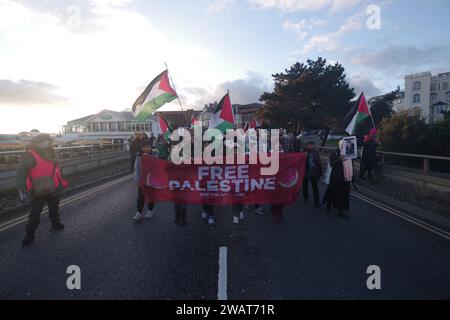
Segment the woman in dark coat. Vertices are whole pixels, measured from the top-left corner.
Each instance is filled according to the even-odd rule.
[[[376,152],[378,144],[376,136],[377,132],[376,129],[372,129],[364,143],[361,161],[361,166],[359,178],[364,179],[364,175],[367,170],[368,176],[373,185],[375,181],[372,178],[372,172],[374,169],[376,173],[377,157]]]
[[[349,211],[350,193],[350,184],[353,178],[353,167],[351,159],[346,159],[341,154],[341,149],[343,146],[343,141],[339,141],[339,148],[332,153],[329,158],[330,164],[332,168],[330,182],[323,200],[327,203],[327,210],[331,212],[332,207],[338,210],[338,215],[344,218],[349,218],[345,211]]]

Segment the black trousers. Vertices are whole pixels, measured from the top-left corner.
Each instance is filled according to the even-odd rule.
[[[232,207],[232,211],[234,216],[239,217],[240,213],[243,209],[243,205],[241,204],[233,204]]]
[[[315,204],[319,204],[319,199],[318,180],[315,178],[306,178],[305,176],[303,183],[303,195],[304,199],[308,199],[308,189],[309,181],[311,182],[312,190],[313,190],[314,202]]]
[[[60,219],[59,210],[59,196],[46,195],[48,196],[37,196],[31,200],[31,210],[28,218],[28,222],[26,228],[27,232],[34,234],[34,233],[40,222],[40,216],[45,204],[47,203],[49,211],[49,215],[52,225],[59,223]]]
[[[203,205],[203,211],[207,213],[209,215],[207,216],[213,217],[214,215],[214,206],[212,205]]]
[[[378,173],[378,169],[377,164],[367,163],[369,164],[363,164],[361,165],[359,177],[363,179],[366,171],[368,172],[368,177],[371,181],[373,177],[373,173],[374,171],[376,175]]]
[[[185,220],[187,215],[187,204],[183,203],[174,203],[174,207],[176,215],[176,219],[178,220],[179,219]]]
[[[140,186],[138,186],[138,190],[137,205],[137,211],[140,213],[142,213],[144,208],[145,202],[145,200],[143,192]],[[148,208],[149,210],[153,210],[154,206],[154,203],[148,203]]]

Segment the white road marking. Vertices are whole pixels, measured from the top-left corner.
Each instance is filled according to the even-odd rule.
[[[131,176],[125,176],[99,186],[88,190],[63,200],[60,203],[60,208],[65,206],[69,204],[84,198],[90,195],[106,189],[117,184],[128,180]],[[7,230],[15,226],[26,222],[28,218],[28,214],[26,214],[10,220],[0,225],[0,232]],[[41,215],[48,213],[48,207],[42,211]]]
[[[219,250],[219,265],[218,284],[218,300],[227,300],[227,247],[220,247]]]
[[[449,240],[450,240],[450,233],[444,230],[415,218],[404,213],[396,209],[387,206],[374,200],[360,194],[356,194],[352,192],[351,195],[374,206],[379,208],[400,218],[416,225],[433,233]]]

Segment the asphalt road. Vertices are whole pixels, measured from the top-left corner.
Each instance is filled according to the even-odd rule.
[[[131,221],[135,211],[136,187],[131,179],[71,202],[61,209],[62,219],[67,228],[61,232],[50,232],[47,216],[42,217],[35,241],[30,247],[22,248],[20,242],[24,235],[24,224],[19,224],[0,232],[0,299],[218,299],[219,247],[227,247],[227,299],[450,299],[450,241],[431,232],[392,215],[355,197],[351,197],[351,219],[345,220],[320,208],[316,209],[299,199],[295,205],[285,208],[285,223],[280,226],[273,224],[270,215],[261,216],[248,210],[242,225],[232,225],[231,207],[217,208],[216,225],[209,228],[200,217],[201,209],[197,206],[189,206],[188,225],[184,227],[173,224],[174,214],[172,204],[159,202],[155,208],[156,215],[153,219],[136,224]],[[378,265],[381,270],[381,290],[368,290],[366,268],[371,265]],[[81,268],[81,290],[68,290],[66,284],[69,275],[65,272],[71,264]]]

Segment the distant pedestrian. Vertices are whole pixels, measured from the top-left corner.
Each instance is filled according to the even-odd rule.
[[[308,201],[308,189],[309,183],[311,183],[314,199],[314,203],[315,207],[320,207],[320,199],[318,186],[318,182],[323,173],[322,170],[321,160],[318,151],[313,149],[314,143],[313,141],[308,141],[306,145],[305,154],[306,152],[305,174],[303,182],[303,197],[306,204]]]
[[[35,240],[35,231],[39,224],[40,220],[40,216],[45,204],[48,204],[49,215],[51,222],[51,228],[55,230],[62,230],[65,226],[60,222],[59,207],[60,194],[64,188],[67,188],[68,183],[64,178],[60,167],[56,160],[56,154],[52,144],[52,138],[47,134],[40,134],[32,140],[25,153],[18,167],[17,176],[17,183],[20,196],[22,201],[31,200],[31,209],[26,227],[26,235],[22,242],[23,245],[28,245]]]
[[[155,143],[156,139],[155,135],[152,133],[151,132],[149,139],[150,142],[153,149],[155,147]]]
[[[339,148],[330,155],[330,164],[332,168],[330,182],[323,201],[327,203],[327,209],[330,213],[333,208],[337,209],[339,216],[346,218],[350,217],[344,212],[350,210],[350,184],[353,180],[353,164],[351,159],[347,159],[341,154],[345,144],[345,143],[342,139],[339,143]]]
[[[137,153],[140,152],[141,147],[141,143],[143,139],[143,134],[139,132],[136,132],[134,138],[131,142],[130,147],[130,168],[131,172],[134,172],[134,170],[136,158]]]
[[[280,143],[282,147],[283,152],[287,152],[290,153],[295,151],[294,148],[294,142],[292,134],[289,134],[284,131],[284,129],[280,129]]]
[[[168,160],[170,155],[170,145],[168,141],[161,135],[159,135],[157,141],[155,145],[155,147],[158,153],[158,158],[161,159]]]
[[[359,178],[365,180],[364,176],[366,171],[368,172],[368,177],[372,184],[375,184],[375,181],[373,179],[373,171],[377,169],[377,157],[376,152],[378,144],[377,137],[376,138],[377,133],[377,129],[372,129],[369,134],[369,135],[365,140],[363,147],[361,161],[361,166],[360,171]]]
[[[141,184],[140,186],[142,163],[142,158],[147,156],[151,156],[152,151],[151,144],[150,140],[141,140],[141,150],[137,153],[135,162],[134,171],[134,180],[138,185],[137,207],[137,211],[133,219],[136,222],[140,222],[143,218],[147,219],[151,219],[154,215],[153,208],[154,210],[154,202],[148,202],[147,204],[148,208],[147,213],[143,214],[145,203],[145,199],[143,190]]]

